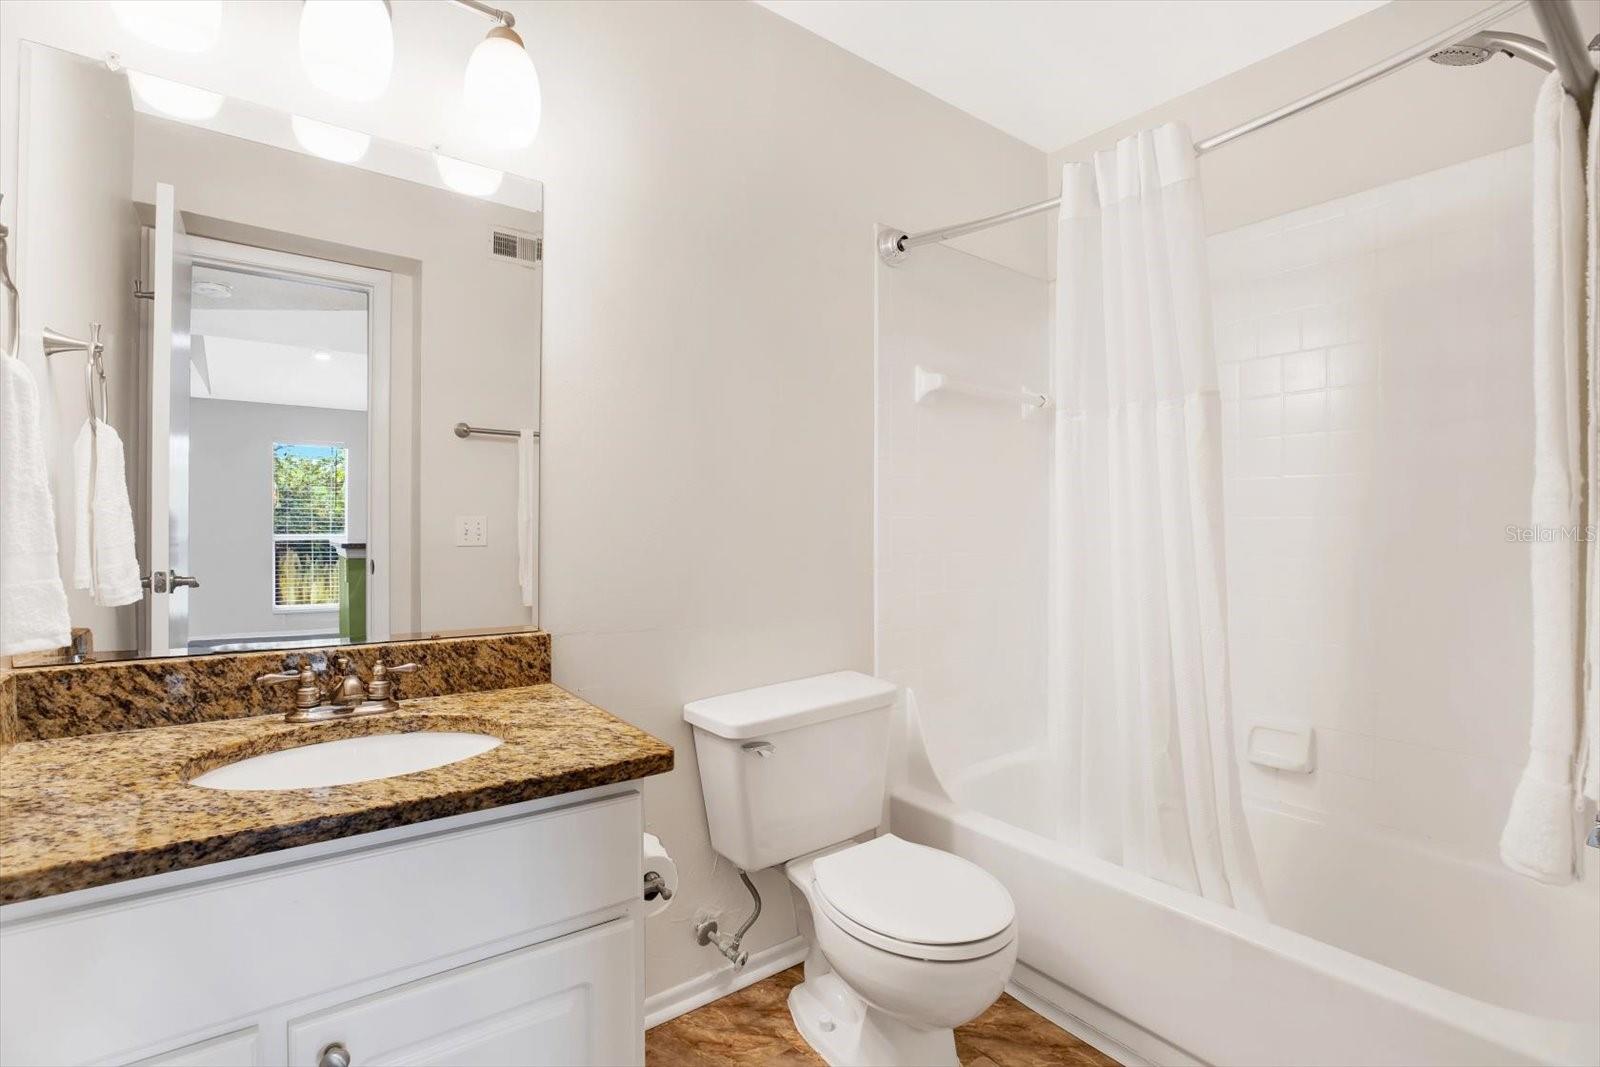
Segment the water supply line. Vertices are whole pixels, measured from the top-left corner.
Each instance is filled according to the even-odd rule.
[[[762,910],[762,902],[755,885],[744,870],[739,870],[739,876],[753,901],[753,911],[732,935],[719,932],[719,924],[715,918],[705,918],[696,924],[695,931],[697,943],[701,945],[714,945],[722,955],[740,969],[747,963],[749,953],[741,949],[742,939],[758,919]]]

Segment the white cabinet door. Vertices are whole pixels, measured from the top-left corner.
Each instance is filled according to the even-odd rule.
[[[288,1033],[289,1064],[293,1067],[319,1067],[325,1050],[338,1043],[347,1050],[352,1067],[413,1064],[446,1067],[518,1067],[525,1065],[626,1064],[636,1057],[634,920],[626,917],[552,942],[521,949],[391,989],[289,1023]]]
[[[137,1061],[134,1067],[256,1067],[260,1062],[258,1029],[254,1026]]]

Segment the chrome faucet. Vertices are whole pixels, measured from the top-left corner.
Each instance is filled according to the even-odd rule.
[[[284,716],[286,722],[315,722],[395,711],[399,708],[393,675],[417,672],[420,664],[410,663],[389,667],[380,658],[374,665],[370,683],[363,683],[349,655],[336,655],[329,671],[330,679],[325,685],[310,657],[302,658],[297,669],[291,661],[286,661],[286,671],[260,675],[255,680],[256,684],[279,684],[295,682],[295,708]]]

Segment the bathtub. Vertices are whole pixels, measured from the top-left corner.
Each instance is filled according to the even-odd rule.
[[[1324,823],[1278,808],[1249,809],[1274,921],[1245,915],[1102,861],[1053,839],[1042,820],[1056,779],[1045,759],[1029,754],[1000,758],[972,769],[945,786],[927,758],[913,711],[899,711],[888,819],[893,833],[953,852],[985,867],[1009,888],[1018,909],[1021,944],[1014,986],[1020,996],[1125,1063],[1487,1065],[1600,1063],[1600,879],[1556,891],[1494,869],[1419,850],[1415,844]]]

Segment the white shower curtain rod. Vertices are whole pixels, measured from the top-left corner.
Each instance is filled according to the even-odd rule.
[[[1459,41],[1527,6],[1530,0],[1502,0],[1466,20],[1335,83],[1242,124],[1196,142],[1194,151],[1201,156],[1237,139],[1338,98],[1355,89],[1378,80]],[[1569,0],[1533,0],[1534,12],[1548,38],[1551,57],[1569,91],[1586,107],[1593,90],[1596,76]],[[1059,196],[991,216],[914,234],[887,230],[879,238],[879,253],[887,263],[900,262],[913,247],[940,242],[1055,209],[1061,204]]]

